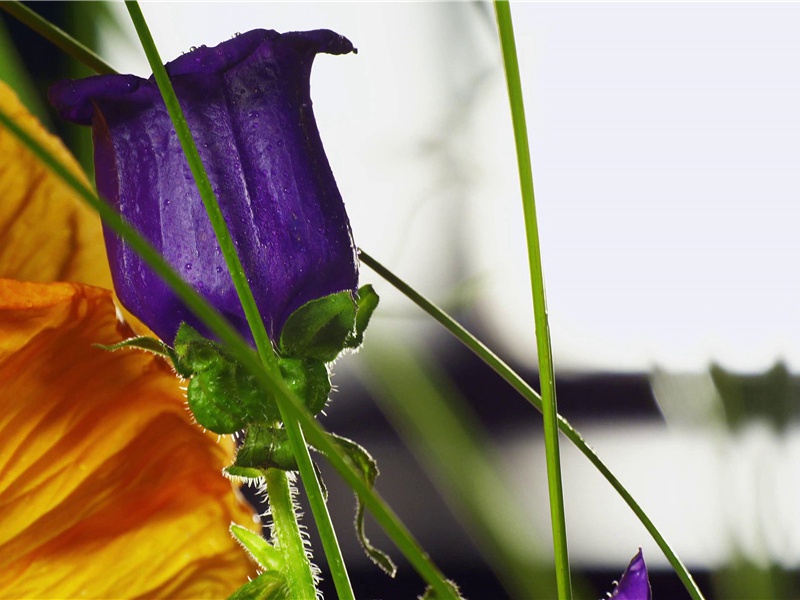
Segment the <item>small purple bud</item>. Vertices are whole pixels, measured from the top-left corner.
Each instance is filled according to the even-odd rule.
[[[355,51],[349,40],[329,30],[283,33],[255,29],[213,47],[199,47],[166,65],[271,338],[276,341],[289,314],[307,302],[337,292],[356,289],[358,277],[355,249],[346,212],[326,157],[311,108],[310,71],[316,53],[343,54]],[[63,118],[93,127],[97,190],[162,253],[166,260],[248,339],[249,329],[199,194],[155,81],[130,75],[108,75],[58,83],[50,89],[50,99]],[[116,291],[122,303],[160,337],[171,343],[182,321],[205,332],[202,325],[136,253],[107,228],[106,245]]]
[[[652,594],[648,577],[647,569],[641,548],[636,556],[632,559],[619,581],[616,587],[610,595],[611,600],[652,600]]]

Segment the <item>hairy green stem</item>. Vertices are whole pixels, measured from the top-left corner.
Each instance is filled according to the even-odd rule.
[[[287,585],[293,598],[301,600],[315,600],[316,590],[311,572],[307,567],[308,561],[305,557],[305,549],[302,538],[296,535],[299,527],[296,517],[295,508],[287,472],[271,468],[266,471],[265,481],[269,503],[273,521],[272,535],[277,548],[281,551],[284,561],[283,573],[287,581]]]
[[[0,10],[4,11],[41,35],[69,55],[82,62],[100,74],[111,74],[116,72],[112,67],[90,49],[59,28],[48,21],[17,0],[0,1]]]
[[[418,292],[366,252],[359,249],[359,259],[387,281],[438,322],[466,347],[497,373],[541,413],[543,409],[542,399],[536,391],[519,375],[490,349],[448,314]],[[660,548],[683,583],[687,591],[694,600],[703,600],[703,595],[686,567],[646,513],[607,466],[563,416],[557,415],[559,428],[573,444],[597,469],[621,497],[637,517]]]
[[[254,339],[263,367],[274,377],[280,377],[276,356],[236,249],[182,110],[138,3],[134,0],[127,0],[125,3],[142,44],[185,154],[227,265]],[[340,597],[347,599],[354,598],[341,553],[326,504],[300,426],[287,414],[285,401],[279,399],[278,404],[296,459],[301,476],[323,544],[331,570],[338,570],[333,576]],[[283,521],[295,523],[294,534],[302,544],[296,520],[293,514],[290,520],[288,516]],[[310,563],[303,552],[302,561],[310,579]],[[293,510],[293,506],[280,504],[280,510]]]
[[[521,84],[509,0],[496,0],[495,5],[499,34],[505,69],[515,138],[527,241],[535,323],[540,383],[542,398],[545,448],[556,577],[559,599],[568,600],[572,597],[558,434],[556,390],[539,239],[530,153]]]

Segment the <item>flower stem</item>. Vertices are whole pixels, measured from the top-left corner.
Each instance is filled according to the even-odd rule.
[[[311,572],[308,568],[308,564],[296,514],[289,481],[286,471],[271,468],[266,471],[265,479],[267,492],[273,523],[273,538],[284,559],[284,574],[292,597],[304,600],[314,600],[316,592]]]
[[[305,492],[312,510],[334,585],[340,600],[356,600],[338,542],[337,536],[328,512],[325,500],[317,474],[308,451],[295,456],[301,473],[311,473],[302,476]],[[301,446],[307,449],[306,443],[302,428],[296,419],[291,418],[283,421],[288,435],[293,447]],[[325,515],[318,515],[321,507]]]
[[[543,411],[542,399],[528,383],[490,349],[449,315],[360,248],[359,257],[362,263],[368,266],[441,324],[465,346],[497,373],[542,414]],[[666,557],[693,600],[703,600],[703,595],[686,567],[649,517],[623,485],[582,437],[562,415],[557,415],[559,428],[573,444],[595,467],[617,492],[644,526]]]
[[[530,154],[519,70],[509,0],[496,0],[495,5],[499,34],[504,62],[515,137],[529,259],[535,323],[544,426],[544,434],[556,578],[559,599],[567,600],[572,597],[561,472],[557,419],[557,405],[554,372],[542,268]]]
[[[134,0],[126,0],[126,6],[136,29],[180,141],[210,220],[252,333],[263,367],[273,381],[280,378],[275,352],[269,338],[242,265],[182,110],[138,3]],[[353,598],[352,590],[327,506],[299,425],[289,413],[286,394],[278,394],[278,404],[297,462],[301,476],[332,572],[339,596],[345,599]],[[303,558],[310,575],[310,564],[303,553]]]

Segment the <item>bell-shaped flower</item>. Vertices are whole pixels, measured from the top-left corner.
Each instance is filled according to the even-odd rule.
[[[343,54],[354,50],[350,41],[328,30],[279,34],[273,31],[253,30],[212,48],[198,47],[166,65],[271,338],[276,339],[290,314],[308,301],[338,292],[357,288],[357,262],[347,214],[323,149],[311,107],[310,70],[316,53]],[[49,96],[63,118],[93,127],[96,179],[99,192],[162,253],[168,262],[246,336],[250,333],[224,260],[187,163],[155,81],[130,75],[107,75],[56,84]],[[106,230],[107,247],[115,289],[123,305],[165,340],[171,343],[182,321],[204,331],[202,325],[128,245]]]

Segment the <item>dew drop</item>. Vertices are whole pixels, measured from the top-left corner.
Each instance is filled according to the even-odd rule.
[[[191,270],[193,265],[192,264],[191,262],[185,264],[185,269],[186,271],[190,271]]]

